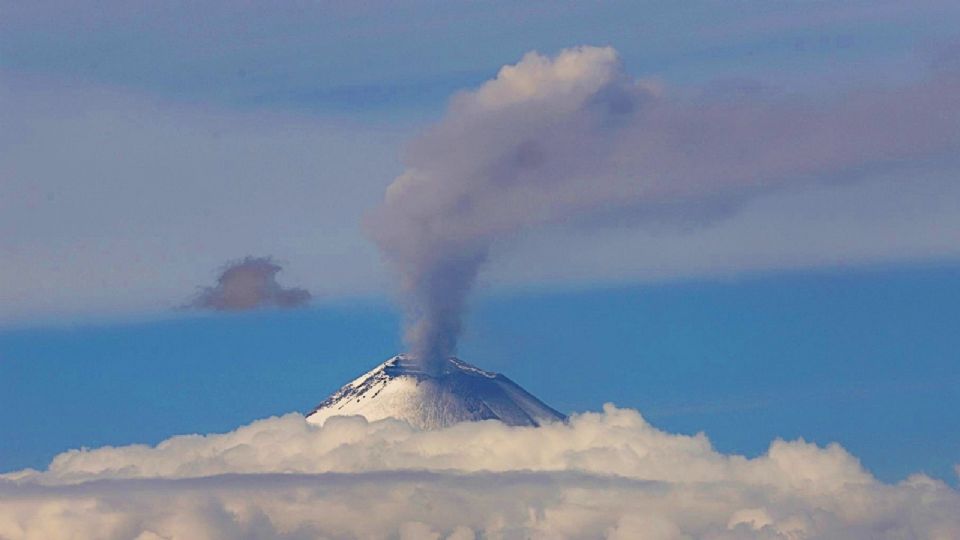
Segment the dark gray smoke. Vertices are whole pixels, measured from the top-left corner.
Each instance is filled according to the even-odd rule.
[[[253,257],[249,256],[241,260],[228,264],[223,270],[215,286],[203,288],[187,307],[225,311],[235,311],[269,307],[289,308],[303,306],[310,301],[311,295],[307,290],[300,288],[284,288],[276,281],[276,274],[283,269],[268,257]]]
[[[399,274],[407,311],[406,339],[412,352],[427,364],[453,353],[461,329],[464,304],[493,243],[526,228],[560,222],[570,224],[602,221],[610,216],[655,220],[667,213],[685,213],[688,220],[737,205],[751,195],[791,183],[834,180],[904,161],[955,152],[960,141],[960,85],[955,75],[944,74],[901,88],[865,90],[830,100],[810,101],[755,92],[724,93],[692,100],[669,96],[657,83],[629,78],[622,70],[614,49],[583,47],[563,51],[552,59],[532,52],[477,89],[454,97],[444,118],[415,141],[406,160],[406,170],[389,186],[383,204],[368,218],[368,230]]]

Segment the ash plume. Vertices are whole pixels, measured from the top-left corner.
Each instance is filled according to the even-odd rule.
[[[868,172],[910,161],[951,154],[960,144],[960,78],[946,72],[897,88],[866,88],[837,97],[810,99],[757,92],[693,98],[672,95],[655,81],[633,79],[625,73],[613,48],[580,47],[565,50],[552,58],[531,52],[477,89],[454,96],[444,117],[411,145],[404,172],[389,185],[383,203],[367,218],[367,230],[398,273],[407,316],[406,339],[411,351],[429,367],[455,350],[467,298],[494,243],[525,229],[559,223],[597,225],[612,216],[644,222],[679,213],[686,221],[703,222],[757,194],[791,184],[852,178],[869,181]]]
[[[234,311],[247,310],[265,307],[276,307],[287,308],[303,306],[310,301],[311,295],[307,290],[300,288],[285,288],[276,281],[276,274],[283,269],[269,257],[256,257],[248,256],[243,259],[230,263],[224,267],[214,287],[204,287],[186,307],[222,311]]]

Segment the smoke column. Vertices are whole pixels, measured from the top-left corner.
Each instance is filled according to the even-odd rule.
[[[936,74],[927,79],[893,89],[874,88],[827,99],[812,100],[761,93],[690,98],[671,96],[654,81],[636,80],[625,74],[613,48],[577,47],[551,58],[529,52],[519,63],[503,67],[496,77],[474,90],[454,95],[444,118],[414,141],[405,160],[406,170],[389,185],[383,203],[367,217],[367,230],[398,274],[407,316],[406,340],[411,351],[428,370],[455,351],[467,299],[493,243],[526,228],[562,222],[567,225],[594,223],[610,216],[650,219],[678,212],[688,219],[718,206],[729,208],[757,193],[788,184],[857,176],[869,181],[861,172],[885,164],[933,157],[956,151],[960,140],[960,85],[955,74]]]

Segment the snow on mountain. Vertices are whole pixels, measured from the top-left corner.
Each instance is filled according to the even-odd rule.
[[[564,420],[565,416],[545,404],[503,375],[482,370],[456,358],[449,357],[438,374],[426,373],[409,355],[398,355],[388,360],[334,393],[315,408],[306,418],[311,423],[322,424],[329,417],[343,415],[360,415],[371,421],[392,417],[403,420],[420,429],[437,429],[461,422],[497,419],[509,425],[532,426]]]

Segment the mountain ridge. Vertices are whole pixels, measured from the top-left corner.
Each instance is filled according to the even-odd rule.
[[[371,421],[389,418],[402,420],[419,429],[437,429],[468,421],[497,420],[516,426],[538,426],[547,423],[565,420],[565,415],[548,406],[504,375],[484,370],[454,357],[447,358],[438,370],[426,371],[410,355],[400,354],[389,359],[339,389],[318,405],[307,416],[307,421],[320,425],[333,416],[360,415]]]

